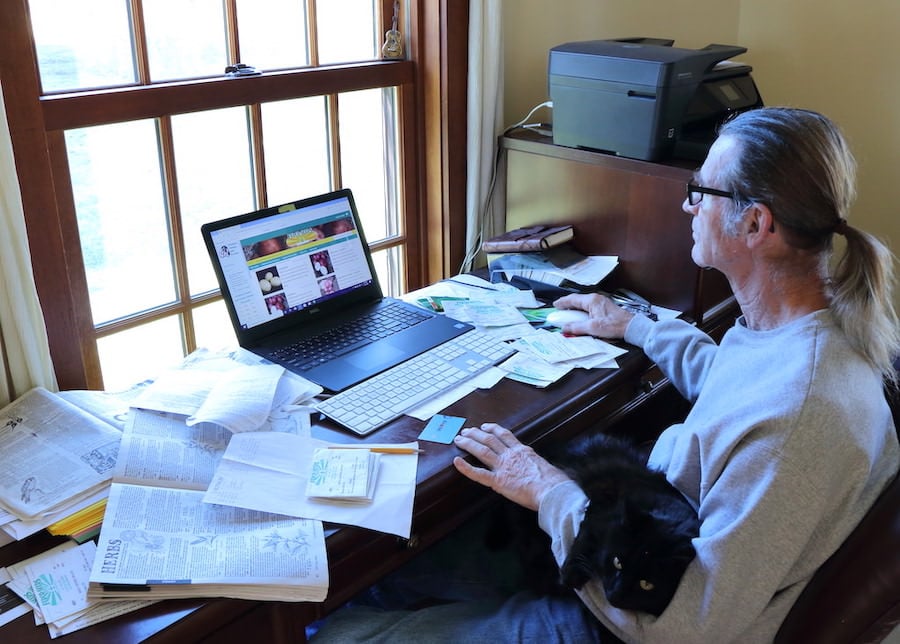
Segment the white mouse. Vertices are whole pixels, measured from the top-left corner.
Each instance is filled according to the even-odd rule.
[[[562,328],[565,324],[573,322],[579,322],[589,319],[588,313],[584,311],[575,309],[559,309],[549,313],[546,318],[546,324]]]

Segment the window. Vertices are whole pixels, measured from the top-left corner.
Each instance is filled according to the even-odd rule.
[[[353,188],[386,291],[396,293],[421,284],[435,272],[425,264],[424,229],[434,203],[420,211],[424,135],[415,105],[428,109],[413,61],[379,61],[380,35],[395,3],[379,0],[86,0],[14,0],[0,9],[0,18],[17,36],[0,45],[3,82],[23,197],[35,271],[60,385],[114,389],[156,373],[199,345],[215,346],[234,341],[199,234],[200,223],[344,186]],[[447,28],[447,6],[437,10],[413,1],[407,5],[412,43],[425,23]],[[241,61],[264,71],[260,77],[227,78],[223,68]],[[464,46],[464,33],[457,20],[449,29]]]

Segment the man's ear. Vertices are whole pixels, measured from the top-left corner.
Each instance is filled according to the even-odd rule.
[[[767,236],[775,232],[775,221],[771,211],[767,205],[759,203],[755,203],[747,210],[747,224],[748,242],[752,243],[765,240]]]

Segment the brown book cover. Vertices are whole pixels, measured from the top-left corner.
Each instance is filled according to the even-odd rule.
[[[486,253],[526,252],[545,250],[560,245],[574,238],[574,228],[570,225],[551,226],[547,224],[515,229],[489,239],[483,242],[482,251]]]

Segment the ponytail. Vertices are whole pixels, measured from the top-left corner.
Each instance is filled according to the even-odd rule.
[[[894,363],[900,349],[900,332],[897,315],[893,306],[892,293],[895,282],[893,255],[883,243],[867,232],[845,225],[842,231],[846,240],[846,249],[833,270],[831,308],[839,324],[853,345],[880,370],[889,384],[896,387],[898,378]]]
[[[840,129],[825,116],[809,110],[780,107],[766,107],[741,113],[723,125],[719,134],[734,137],[741,146],[741,153],[729,168],[726,187],[734,194],[734,207],[736,214],[756,200],[768,205],[788,244],[819,257],[824,277],[832,254],[834,234],[845,236],[846,248],[827,280],[831,288],[830,308],[851,344],[879,370],[888,384],[895,387],[899,384],[894,362],[900,352],[900,331],[893,303],[894,267],[892,253],[883,243],[870,234],[848,225],[846,218],[855,197],[856,162]]]

